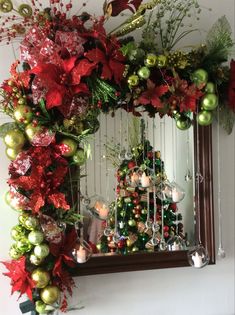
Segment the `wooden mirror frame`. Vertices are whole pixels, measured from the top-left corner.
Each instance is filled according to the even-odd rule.
[[[195,218],[196,222],[195,227],[195,238],[199,240],[199,230],[201,242],[208,251],[209,257],[210,259],[209,264],[215,264],[215,251],[214,228],[213,199],[213,191],[212,148],[212,126],[202,127],[195,124],[194,133],[194,164],[196,165],[198,155],[199,157],[200,172],[204,179],[201,183],[195,183]],[[97,274],[101,274],[132,271],[157,269],[189,266],[187,255],[187,250],[182,251],[152,252],[144,252],[125,255],[116,255],[94,256],[89,261],[84,264],[79,264],[79,267],[71,270],[72,276],[79,276]],[[196,146],[198,140],[200,145]],[[197,147],[199,147],[199,152],[197,152]]]

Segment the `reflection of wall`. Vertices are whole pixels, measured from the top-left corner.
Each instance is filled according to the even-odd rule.
[[[193,180],[186,182],[185,177],[188,167],[193,176],[193,130],[192,126],[188,131],[182,131],[176,128],[175,121],[168,117],[161,119],[158,116],[154,119],[144,115],[143,118],[145,122],[145,134],[151,145],[155,147],[155,151],[160,150],[162,159],[165,163],[165,171],[169,181],[174,181],[182,187],[186,192],[184,200],[178,204],[179,211],[183,216],[183,222],[185,226],[184,231],[188,233],[190,241],[192,241],[194,232],[193,219]],[[87,178],[82,179],[82,193],[85,194],[85,187],[87,182],[88,196],[92,197],[96,195],[101,196],[110,203],[116,198],[114,192],[116,184],[114,173],[115,169],[110,159],[103,158],[110,155],[110,149],[105,150],[105,145],[115,148],[120,144],[122,148],[128,150],[132,144],[129,140],[133,132],[133,115],[123,110],[118,110],[114,117],[102,114],[99,118],[101,127],[92,138],[90,142],[92,151],[92,157],[87,163]],[[140,134],[137,134],[137,144],[141,143]],[[118,162],[118,154],[119,150],[116,155],[116,159]]]

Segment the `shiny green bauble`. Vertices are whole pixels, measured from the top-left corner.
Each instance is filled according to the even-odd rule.
[[[31,123],[27,125],[25,129],[25,132],[27,137],[29,141],[32,141],[34,137],[38,134],[42,132],[42,127],[40,126],[35,126]]]
[[[47,244],[39,244],[41,245],[36,245],[34,249],[34,253],[36,257],[37,255],[37,257],[42,259],[43,258],[47,257],[48,256],[50,251],[49,252],[49,248]]]
[[[136,226],[136,221],[134,219],[130,219],[129,221],[128,219],[128,225],[132,227]]]
[[[211,111],[208,111],[204,110],[200,112],[199,112],[197,116],[197,120],[199,124],[203,126],[207,126],[211,124],[213,120],[213,115]]]
[[[37,228],[39,226],[39,222],[37,218],[32,216],[28,216],[23,222],[24,227],[29,230],[33,230]]]
[[[62,155],[66,157],[70,157],[74,155],[77,149],[77,142],[69,138],[66,138],[61,141],[60,145],[63,146],[63,151]]]
[[[15,160],[17,156],[21,151],[21,149],[17,149],[9,148],[10,147],[6,148],[5,152],[7,156],[11,161]]]
[[[215,84],[211,82],[208,82],[206,85],[205,89],[206,93],[215,93]]]
[[[138,85],[139,83],[139,79],[138,75],[134,75],[134,74],[130,76],[129,76],[127,81],[130,87],[134,87]]]
[[[25,138],[24,135],[21,131],[17,129],[12,129],[14,130],[9,130],[6,134],[4,138],[4,141],[7,147],[13,149],[18,150],[16,149],[20,149],[24,146],[25,142]]]
[[[144,62],[147,67],[154,67],[157,63],[157,56],[154,54],[150,53],[148,54],[147,54],[145,59]]]
[[[11,236],[15,241],[16,239],[16,241],[21,239],[21,238],[25,236],[25,232],[26,232],[24,228],[20,225],[18,225],[14,226],[11,230]]]
[[[9,252],[9,256],[14,260],[18,260],[21,256],[22,258],[23,253],[18,250],[16,246],[16,244],[13,244],[10,249]]]
[[[21,239],[17,241],[16,246],[16,247],[18,250],[18,251],[23,253],[28,252],[32,249],[33,246],[32,245],[28,240],[26,237],[22,237]]]
[[[157,67],[162,68],[166,66],[167,61],[167,57],[164,55],[158,55],[157,58]]]
[[[21,213],[20,214],[18,218],[19,223],[23,225],[24,225],[24,224],[27,218],[28,220],[29,216],[29,215],[23,212]]]
[[[31,254],[29,258],[29,259],[31,263],[32,264],[36,266],[38,266],[43,262],[43,258],[40,258],[36,256],[33,254]]]
[[[218,105],[218,99],[217,95],[216,95],[213,93],[209,93],[205,95],[204,96],[201,101],[201,106],[202,104],[203,109],[208,110],[214,110]]]
[[[43,302],[47,304],[52,304],[56,302],[59,299],[60,295],[60,291],[58,287],[56,286],[47,286],[40,292],[40,296]]]
[[[197,71],[196,69],[192,75],[192,78],[191,78],[193,82],[197,85],[206,84],[208,80],[208,73],[203,69],[197,69]]]
[[[41,231],[33,230],[35,231],[31,231],[28,235],[28,239],[30,243],[34,245],[38,245],[41,244],[44,239],[44,235]]]
[[[47,304],[46,305],[43,301],[39,300],[35,302],[35,307],[36,311],[40,314],[45,314],[49,312],[50,312],[50,310],[46,310]]]
[[[38,288],[45,288],[48,284],[50,280],[50,276],[49,273],[41,268],[37,268],[32,272],[31,277],[35,284],[35,287]]]
[[[150,71],[148,67],[144,66],[145,67],[141,67],[138,71],[138,74],[141,79],[145,79],[146,80],[148,79],[150,75]]]
[[[13,115],[14,115],[15,120],[20,123],[29,124],[32,120],[33,116],[32,111],[30,107],[26,105],[18,105],[14,111]]]
[[[189,117],[182,115],[176,120],[176,125],[178,129],[182,130],[186,130],[189,129],[192,123],[191,119]]]
[[[76,165],[80,166],[84,164],[86,161],[86,155],[83,149],[79,148],[75,153],[73,156],[73,161]]]

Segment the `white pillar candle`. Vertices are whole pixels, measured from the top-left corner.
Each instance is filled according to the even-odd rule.
[[[203,266],[202,257],[203,256],[201,256],[196,252],[193,256],[192,254],[192,259],[194,263],[194,267],[197,268],[201,268]]]

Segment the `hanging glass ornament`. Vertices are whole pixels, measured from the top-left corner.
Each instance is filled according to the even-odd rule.
[[[181,250],[185,250],[186,248],[186,243],[184,239],[178,235],[175,235],[171,237],[170,238],[167,242],[168,250],[173,251]]]
[[[92,249],[90,245],[84,240],[78,237],[74,248],[72,251],[72,255],[74,259],[77,263],[83,263],[87,262],[92,255]]]
[[[126,181],[128,186],[133,187],[148,188],[152,185],[155,180],[155,176],[154,175],[153,170],[148,167],[144,165],[145,166],[139,166],[141,167],[136,166],[128,170],[126,174]]]
[[[87,208],[91,215],[101,220],[106,220],[108,216],[109,211],[109,207],[103,197],[97,196],[97,195],[93,197],[92,196],[90,204]]]
[[[157,186],[157,196],[161,201],[165,201],[172,202],[172,188],[171,183],[167,180],[166,180],[162,182]]]
[[[189,250],[187,254],[188,258],[189,264],[195,268],[202,268],[206,266],[209,262],[209,257],[208,252],[200,242],[198,245]]]
[[[174,203],[177,203],[183,200],[185,196],[185,191],[175,182],[173,181],[169,184],[171,184],[171,198]]]

